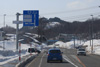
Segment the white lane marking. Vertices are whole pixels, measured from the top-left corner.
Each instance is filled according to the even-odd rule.
[[[63,57],[67,61],[76,67],[79,67],[76,65],[74,63],[70,61],[70,59],[67,56],[64,55],[65,57]],[[65,58],[66,57],[66,58]]]
[[[40,67],[41,67],[42,62],[43,58],[45,55],[44,53],[42,57],[41,56],[41,60],[39,66]]]

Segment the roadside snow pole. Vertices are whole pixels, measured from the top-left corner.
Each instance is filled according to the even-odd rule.
[[[32,50],[31,48],[30,51],[30,55],[32,55]],[[32,44],[30,42],[30,49],[32,46]]]
[[[21,43],[19,41],[19,61],[21,61]]]

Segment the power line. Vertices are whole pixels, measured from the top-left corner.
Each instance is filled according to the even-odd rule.
[[[61,17],[63,18],[67,19],[65,18],[70,19],[74,19],[78,18],[89,17],[91,14],[96,15],[100,14],[100,12],[95,13],[87,14],[74,16],[66,17]]]
[[[79,9],[67,11],[55,12],[50,13],[40,14],[41,15],[48,15],[57,14],[68,13],[80,11],[92,9],[97,8],[99,8],[99,6],[95,6],[91,7]]]
[[[57,14],[68,13],[80,11],[85,10],[94,9],[100,7],[98,6],[93,6],[91,7],[85,8],[73,10],[66,11],[54,12],[41,14],[39,15],[46,15]],[[6,15],[9,16],[17,16],[15,15]],[[2,15],[0,15],[0,16],[4,16]]]

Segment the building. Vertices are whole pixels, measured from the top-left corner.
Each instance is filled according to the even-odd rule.
[[[73,39],[74,37],[74,35],[72,34],[59,34],[58,39],[61,41],[67,42]]]

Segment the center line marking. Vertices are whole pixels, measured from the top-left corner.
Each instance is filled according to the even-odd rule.
[[[86,67],[77,56],[76,56],[80,64],[81,63],[83,66],[84,67]]]

